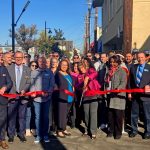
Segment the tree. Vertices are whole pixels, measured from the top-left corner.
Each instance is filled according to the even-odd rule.
[[[26,27],[25,24],[21,24],[19,28],[17,29],[16,30],[15,36],[17,43],[18,44],[22,47],[24,51],[26,51],[27,54],[28,52],[28,51],[31,47],[35,46],[35,36],[37,33],[36,25],[31,25],[30,27]],[[12,36],[11,33],[11,29],[10,32],[10,36]]]
[[[45,32],[41,32],[39,37],[36,41],[36,46],[38,49],[39,53],[42,53],[46,55],[50,53],[51,51],[52,53],[52,49],[54,42],[54,40],[51,34],[51,33],[47,36],[45,38]]]
[[[65,40],[64,36],[63,38],[64,34],[63,31],[60,29],[54,29],[55,34],[53,36],[54,40]]]

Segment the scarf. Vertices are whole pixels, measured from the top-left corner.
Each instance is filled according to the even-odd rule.
[[[118,67],[111,67],[109,70],[105,80],[105,82],[109,83],[111,80],[114,74],[118,69]]]

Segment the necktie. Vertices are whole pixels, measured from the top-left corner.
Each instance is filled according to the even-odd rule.
[[[140,83],[142,77],[143,69],[142,65],[139,65],[138,71],[136,77],[136,81],[137,87],[139,87]]]
[[[20,67],[17,67],[17,76],[16,87],[16,91],[19,92],[20,83],[21,79],[21,76]]]

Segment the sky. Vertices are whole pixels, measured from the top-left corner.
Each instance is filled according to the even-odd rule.
[[[21,24],[25,24],[26,26],[30,26],[34,23],[37,27],[39,33],[40,32],[44,30],[44,25],[46,20],[47,26],[47,28],[51,28],[52,32],[54,28],[59,29],[59,28],[63,30],[65,39],[68,40],[72,40],[74,44],[74,47],[81,49],[83,48],[83,42],[85,22],[85,15],[86,17],[88,7],[87,6],[87,0],[30,0],[31,3],[29,5],[27,9],[20,19],[18,23],[16,28],[20,26]],[[11,39],[9,36],[9,31],[7,30],[11,29],[11,0],[0,0],[0,44],[4,44],[8,42],[11,46]],[[15,19],[16,21],[18,17],[27,1],[28,0],[15,0]],[[93,38],[94,23],[94,17],[95,16],[91,17],[91,38]],[[101,25],[101,12],[99,11],[100,15],[99,16],[99,23],[97,24]]]

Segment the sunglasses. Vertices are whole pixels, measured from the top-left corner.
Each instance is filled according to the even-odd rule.
[[[53,55],[53,57],[60,57],[57,55]]]
[[[72,59],[79,59],[79,57],[75,57]]]
[[[33,67],[37,67],[37,65],[30,65]]]

